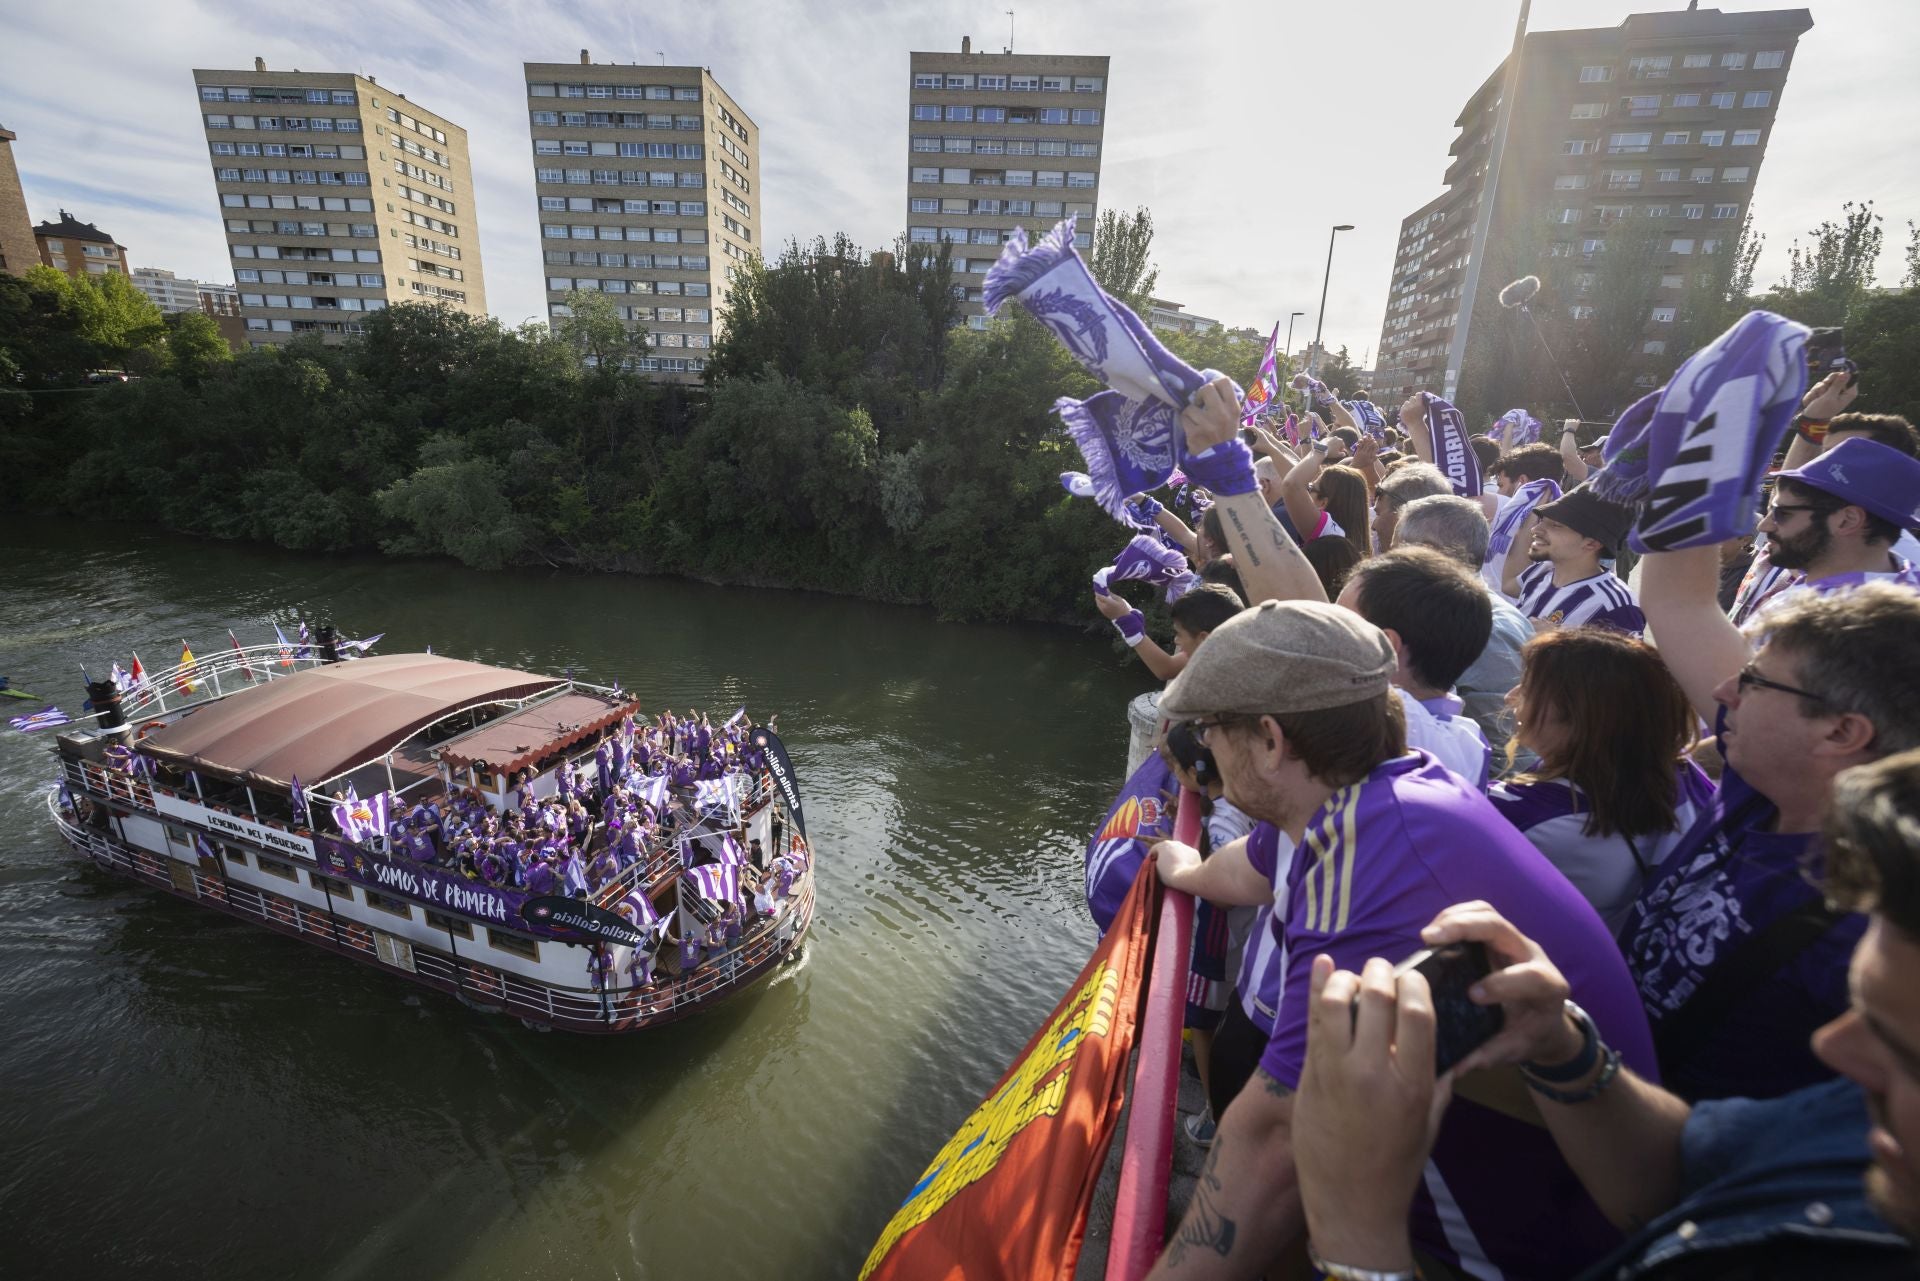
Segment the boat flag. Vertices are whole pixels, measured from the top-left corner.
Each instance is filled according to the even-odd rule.
[[[689,869],[685,875],[700,896],[710,902],[720,904],[738,902],[740,890],[740,868],[738,864],[717,863]]]
[[[391,798],[387,792],[381,791],[363,801],[356,797],[349,782],[347,799],[332,806],[333,815],[343,834],[351,841],[358,843],[385,837]]]
[[[130,691],[133,685],[133,680],[127,671],[116,661],[110,666],[110,679],[118,693],[124,694]]]
[[[290,643],[277,622],[274,625],[279,651],[279,664],[283,667],[291,667],[293,663],[293,651]]]
[[[746,715],[746,709],[745,705],[741,705],[731,717],[724,723],[723,728],[731,728],[745,719]]]
[[[132,655],[132,664],[128,674],[131,687],[136,690],[144,690],[147,685],[147,675],[136,650]]]
[[[578,853],[569,853],[563,865],[563,883],[568,894],[584,894],[588,889],[584,867]]]
[[[669,779],[664,775],[648,776],[638,789],[640,799],[656,812],[664,808],[667,802]]]
[[[745,853],[731,832],[721,833],[718,852],[720,862],[737,866],[746,863]]]
[[[697,780],[694,785],[694,805],[697,813],[708,816],[714,811],[722,811],[730,821],[738,818],[738,799],[733,778],[728,776],[717,779]]]
[[[255,673],[247,656],[237,640],[231,628],[228,628],[232,648],[239,660],[241,670],[246,680],[252,683],[256,678]]]
[[[300,621],[298,630],[299,642],[297,653],[298,658],[312,658],[311,636],[306,622],[303,617]]]
[[[365,639],[351,640],[343,640],[338,643],[338,649],[344,653],[349,653],[355,656],[363,656],[376,644],[383,638],[385,633],[381,632]]]
[[[197,686],[193,680],[196,660],[187,642],[183,640],[179,671],[176,677],[177,688],[184,693],[191,693],[197,691]]]
[[[1243,425],[1251,426],[1257,418],[1268,412],[1273,405],[1279,390],[1277,371],[1277,347],[1279,328],[1276,321],[1254,381],[1243,397]]]
[[[290,792],[291,805],[295,818],[303,823],[308,822],[307,807],[307,801],[305,790],[300,783],[297,774],[291,777]]]
[[[49,706],[40,712],[9,718],[9,725],[15,730],[28,733],[69,723],[72,719],[56,706]]]
[[[1074,1277],[1088,1211],[1125,1098],[1128,1060],[1136,1039],[1161,890],[1156,874],[1147,862],[1106,935],[1073,985],[996,1086],[935,1156],[884,1229],[859,1274],[861,1281],[919,1281],[923,1278],[994,1278],[1058,1281]]]
[[[635,927],[644,930],[653,926],[659,919],[657,912],[643,890],[635,889],[615,904],[612,911],[628,918]]]

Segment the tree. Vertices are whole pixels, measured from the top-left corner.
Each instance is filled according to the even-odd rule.
[[[420,467],[381,491],[375,497],[382,514],[407,531],[385,541],[387,550],[408,554],[447,554],[474,568],[495,569],[519,558],[526,549],[526,528],[502,492],[502,469],[491,461],[471,457],[467,442],[444,434],[430,439],[420,450]]]
[[[1576,271],[1575,295],[1586,312],[1572,328],[1574,339],[1570,349],[1558,348],[1567,362],[1567,372],[1582,407],[1591,414],[1611,417],[1637,396],[1635,379],[1645,368],[1644,346],[1662,274],[1669,261],[1669,236],[1651,218],[1633,217],[1612,223],[1589,271]]]
[[[1352,399],[1362,383],[1358,367],[1351,361],[1349,349],[1343,344],[1335,355],[1326,356],[1317,368],[1315,376],[1330,389],[1338,389],[1344,399]]]
[[[1243,389],[1250,387],[1256,377],[1265,348],[1264,341],[1234,336],[1222,326],[1199,333],[1161,331],[1157,335],[1169,350],[1196,369],[1213,369],[1228,376]],[[1276,366],[1279,380],[1283,386],[1292,375],[1292,367],[1283,352],[1277,356]]]
[[[1871,289],[1884,238],[1883,219],[1873,211],[1873,201],[1844,203],[1840,221],[1826,220],[1809,233],[1812,242],[1804,247],[1797,239],[1789,250],[1788,275],[1774,286],[1762,301],[1770,309],[1811,326],[1844,325],[1848,313]]]
[[[1146,315],[1158,274],[1150,258],[1154,229],[1151,212],[1143,205],[1127,216],[1109,208],[1101,213],[1094,237],[1089,269],[1103,290],[1139,314]]]
[[[647,348],[645,328],[621,319],[611,297],[597,290],[590,291],[572,290],[565,296],[569,314],[556,325],[557,334],[578,356],[584,367],[613,373],[627,367],[627,362],[643,357]]]
[[[1907,224],[1909,236],[1905,254],[1906,269],[1902,284],[1907,290],[1920,289],[1920,226],[1910,219]]]
[[[1867,298],[1846,316],[1847,353],[1859,364],[1863,396],[1856,408],[1902,415],[1912,422],[1920,422],[1920,361],[1915,361],[1915,353],[1920,351],[1920,287],[1876,294]]]
[[[145,373],[154,371],[164,365],[164,313],[120,273],[90,274],[75,278],[43,265],[28,270],[26,280],[63,297],[63,307],[74,319],[78,335],[94,346],[100,365]]]
[[[186,381],[193,382],[230,363],[232,358],[231,348],[213,319],[203,311],[195,310],[165,316],[168,371]]]

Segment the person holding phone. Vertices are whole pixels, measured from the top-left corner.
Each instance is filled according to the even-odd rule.
[[[1869,916],[1870,925],[1853,954],[1851,1004],[1812,1036],[1812,1048],[1841,1077],[1773,1100],[1736,1099],[1690,1105],[1625,1065],[1576,1004],[1553,956],[1484,902],[1451,906],[1423,932],[1430,945],[1482,945],[1497,969],[1463,995],[1476,1006],[1500,1008],[1503,1027],[1460,1063],[1454,1075],[1494,1063],[1518,1065],[1558,1146],[1610,1219],[1635,1233],[1581,1275],[1592,1278],[1911,1278],[1920,1223],[1920,927],[1920,749],[1841,774],[1824,828],[1829,892]],[[1413,1277],[1407,1215],[1454,1082],[1435,1073],[1436,1027],[1459,994],[1443,995],[1422,976],[1371,958],[1357,974],[1321,956],[1311,968],[1308,1050],[1291,1124],[1309,1234],[1331,1276]]]
[[[1424,753],[1406,751],[1404,712],[1391,684],[1399,660],[1383,631],[1350,610],[1318,601],[1269,601],[1219,626],[1161,698],[1162,714],[1191,724],[1219,765],[1228,798],[1254,818],[1303,835],[1295,851],[1266,869],[1286,895],[1275,935],[1287,958],[1279,1008],[1257,1071],[1224,1112],[1190,1208],[1153,1274],[1162,1278],[1259,1276],[1303,1229],[1287,1124],[1306,1046],[1308,967],[1318,952],[1355,967],[1371,955],[1410,955],[1435,912],[1469,894],[1489,897],[1570,955],[1573,988],[1632,1064],[1653,1072],[1652,1044],[1630,978],[1605,926],[1573,886],[1495,812],[1482,794]],[[1414,1239],[1456,1275],[1558,1276],[1616,1238],[1543,1132],[1503,1111],[1501,1081],[1485,1081],[1486,1093],[1454,1101],[1414,1216]],[[1201,862],[1189,848],[1166,842],[1155,851],[1167,885],[1231,903],[1249,901],[1261,879],[1244,845]]]

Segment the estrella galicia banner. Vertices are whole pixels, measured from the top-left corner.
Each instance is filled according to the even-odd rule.
[[[785,800],[795,827],[803,838],[807,835],[796,775],[785,747],[778,735],[763,725],[754,728],[750,736],[750,743],[765,752],[770,770]]]
[[[645,934],[619,915],[580,900],[564,896],[548,895],[527,899],[520,911],[529,924],[546,927],[558,933],[579,935],[628,946],[640,946],[645,940]]]
[[[1116,918],[1078,978],[997,1085],[934,1157],[883,1230],[860,1272],[860,1281],[1063,1281],[1074,1276],[1091,1202],[1125,1098],[1127,1066],[1136,1038],[1161,894],[1153,862],[1145,862]]]

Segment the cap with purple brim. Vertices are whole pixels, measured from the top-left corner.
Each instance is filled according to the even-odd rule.
[[[1906,529],[1920,529],[1920,461],[1866,437],[1850,437],[1801,467],[1778,475],[1835,496]]]

